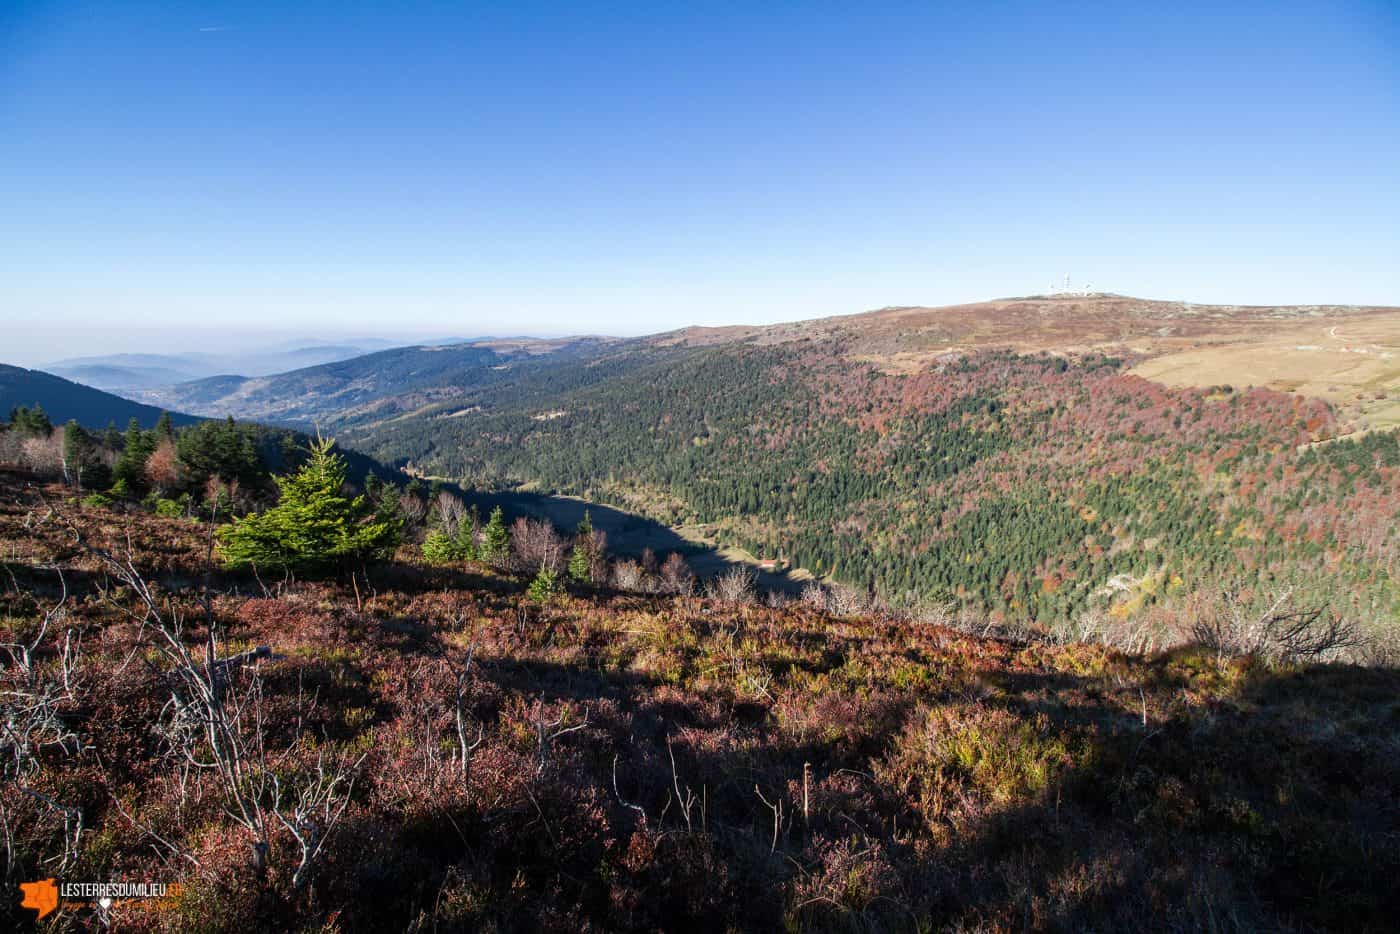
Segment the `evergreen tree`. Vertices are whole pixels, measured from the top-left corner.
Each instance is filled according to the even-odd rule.
[[[21,406],[12,410],[10,416],[11,427],[20,434],[46,437],[52,433],[53,427],[47,414],[40,405],[36,404],[32,408]]]
[[[591,572],[593,540],[593,530],[590,513],[586,510],[583,518],[577,528],[575,542],[567,570],[570,579],[582,583],[591,582]]]
[[[401,528],[406,520],[400,499],[400,492],[397,486],[391,483],[378,483],[373,496],[367,491],[366,498],[373,502],[376,520]]]
[[[124,485],[129,494],[133,495],[146,487],[145,471],[147,463],[156,446],[156,433],[142,431],[138,420],[134,416],[129,422],[125,435],[121,453],[116,462],[113,473],[116,482]]]
[[[547,566],[541,566],[537,574],[527,589],[527,597],[534,602],[542,606],[552,601],[557,594],[559,589],[558,575],[553,569]]]
[[[488,522],[484,529],[480,551],[480,559],[491,564],[501,565],[508,559],[511,551],[510,534],[504,519],[503,510],[498,506],[492,512]]]
[[[432,564],[446,564],[462,560],[457,541],[439,530],[435,529],[428,532],[421,547],[423,557]]]
[[[474,535],[476,525],[475,521],[464,521],[460,523],[455,537],[448,534],[439,527],[428,531],[422,546],[422,554],[430,563],[441,564],[478,560],[478,550]]]
[[[280,444],[280,470],[284,473],[289,473],[299,468],[304,462],[306,458],[306,449],[299,445],[295,436],[289,433],[282,437]]]
[[[158,443],[160,439],[174,440],[174,431],[172,422],[168,412],[162,411],[155,426],[155,431]]]
[[[62,454],[62,464],[66,482],[77,487],[81,491],[85,484],[94,488],[107,486],[110,479],[110,474],[101,459],[96,441],[76,420],[70,420],[64,427]]]
[[[258,567],[284,568],[296,571],[324,571],[350,560],[381,558],[390,555],[400,540],[401,528],[378,518],[365,496],[348,497],[343,492],[346,476],[345,460],[332,450],[332,440],[313,443],[308,461],[293,474],[275,478],[281,494],[277,506],[236,521],[218,531],[224,563],[231,568]]]
[[[459,560],[470,561],[479,560],[479,553],[475,535],[476,528],[474,524],[463,522],[459,527],[455,545]]]
[[[176,440],[176,452],[186,484],[196,488],[202,487],[212,477],[226,483],[238,482],[246,487],[256,487],[265,476],[265,469],[257,450],[252,426],[240,426],[231,417],[224,421],[211,420],[183,429]]]
[[[118,453],[122,450],[123,437],[117,428],[114,422],[109,422],[108,426],[104,429],[101,438],[102,445],[110,451],[114,453]]]

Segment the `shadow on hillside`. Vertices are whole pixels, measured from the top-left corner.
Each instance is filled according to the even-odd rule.
[[[621,704],[626,728],[595,754],[605,773],[618,753],[621,793],[661,831],[682,835],[674,797],[688,787],[705,796],[709,835],[733,871],[755,874],[750,883],[793,884],[820,878],[834,849],[849,844],[857,862],[830,877],[842,889],[804,903],[801,927],[810,930],[1002,929],[1045,930],[1386,930],[1400,906],[1400,719],[1395,714],[1400,672],[1335,666],[1278,671],[1238,663],[1204,703],[1191,696],[1219,672],[1202,673],[1208,653],[1189,649],[1142,662],[1144,694],[1101,676],[1052,671],[1003,673],[981,697],[951,688],[914,703],[906,696],[834,713],[826,731],[798,740],[757,705],[751,713],[686,697],[653,676],[531,661],[492,661],[481,674],[501,687],[557,702]],[[911,787],[886,770],[925,710],[948,712],[974,739],[951,737],[942,766],[906,775]],[[915,790],[921,781],[954,790],[933,818]],[[754,790],[786,800],[787,816],[778,831]],[[810,767],[816,805],[807,818],[799,814],[804,767]],[[864,742],[843,743],[844,717],[862,726]],[[635,823],[637,817],[616,802],[612,820]],[[1041,784],[1034,778],[1040,756],[1050,764]],[[942,725],[928,734],[929,743],[945,742]],[[614,778],[601,772],[595,779],[607,789]],[[1036,790],[1015,789],[1018,776]]]
[[[943,704],[967,718],[969,709],[1004,710],[1035,732],[1028,750],[1024,734],[1006,737],[1009,769],[1032,758],[1035,743],[1069,738],[1064,764],[1035,799],[1004,810],[994,800],[971,825],[955,826],[938,862],[916,864],[907,893],[938,893],[920,908],[947,927],[1055,930],[1388,930],[1400,908],[1400,717],[1395,716],[1400,671],[1336,665],[1277,671],[1235,662],[1238,680],[1221,690],[1219,702],[1190,700],[1209,653],[1190,647],[1139,663],[1156,675],[1138,709],[1105,679],[1057,672],[1009,673],[995,680],[996,692],[969,708],[965,698],[945,698]],[[999,751],[971,754],[954,742],[957,755],[948,767],[967,789]],[[865,831],[893,852],[902,847],[897,835],[863,822]],[[915,826],[921,815],[890,797],[898,826]]]
[[[669,552],[679,552],[688,560],[698,577],[705,578],[717,575],[741,563],[724,556],[717,548],[700,544],[685,538],[669,527],[657,521],[610,506],[569,497],[523,492],[470,492],[461,493],[468,506],[476,506],[483,519],[498,505],[508,517],[525,516],[549,521],[565,533],[572,533],[588,511],[593,526],[607,534],[609,551],[615,555],[638,558],[648,547],[661,559]],[[792,595],[799,593],[805,583],[784,573],[754,569],[758,575],[757,587],[765,591],[777,591]]]

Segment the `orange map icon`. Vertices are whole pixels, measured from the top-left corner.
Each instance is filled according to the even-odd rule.
[[[37,918],[41,919],[56,909],[58,904],[58,889],[54,877],[41,881],[29,883],[20,883],[19,885],[23,898],[20,907],[36,909],[38,913]]]

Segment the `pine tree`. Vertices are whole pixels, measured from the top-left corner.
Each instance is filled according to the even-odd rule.
[[[480,551],[480,559],[489,563],[499,565],[504,563],[509,557],[511,549],[510,544],[510,533],[505,523],[502,509],[498,506],[492,512],[488,522],[484,529]]]
[[[554,599],[559,589],[558,575],[553,569],[543,565],[527,589],[527,597],[532,601],[542,606],[546,605]]]
[[[12,428],[20,434],[47,437],[52,433],[53,427],[47,414],[40,405],[36,404],[32,408],[21,406],[11,410],[10,419]]]
[[[377,520],[400,528],[406,521],[400,498],[400,490],[392,483],[379,483],[373,495],[366,493],[366,497],[373,505]]]
[[[156,433],[142,431],[138,420],[134,416],[129,422],[125,435],[122,451],[116,462],[113,473],[116,482],[122,484],[131,496],[146,486],[145,472],[147,463],[156,446]]]
[[[101,437],[102,445],[113,453],[121,452],[123,436],[117,428],[114,422],[109,422],[108,426],[104,430]]]
[[[267,511],[248,516],[218,531],[224,561],[229,568],[265,567],[304,571],[324,571],[350,560],[381,558],[390,555],[401,538],[401,527],[376,517],[373,506],[364,496],[348,497],[342,492],[346,477],[345,459],[332,451],[332,440],[313,443],[308,461],[292,475],[275,478],[280,491],[279,503]]]
[[[450,537],[439,530],[435,529],[428,532],[421,547],[421,551],[424,558],[432,564],[448,564],[462,559],[457,541]]]
[[[460,560],[469,561],[479,560],[478,548],[475,536],[478,524],[473,509],[473,516],[471,521],[464,521],[460,523],[455,542],[455,548]]]
[[[265,469],[258,453],[251,426],[241,426],[231,418],[223,422],[211,420],[183,429],[176,440],[176,449],[182,473],[189,487],[202,487],[212,477],[226,483],[238,482],[245,487],[255,487],[264,479]]]
[[[66,482],[82,490],[85,482],[91,487],[105,487],[111,478],[99,457],[95,439],[75,420],[70,420],[64,427],[62,450],[62,465]]]
[[[422,554],[430,563],[441,564],[478,560],[478,551],[474,536],[474,525],[464,521],[459,527],[455,537],[450,536],[440,529],[433,529],[428,532],[422,546]]]
[[[591,567],[592,562],[593,530],[590,513],[586,510],[584,516],[577,529],[574,547],[569,562],[567,570],[570,579],[582,583],[592,582]]]

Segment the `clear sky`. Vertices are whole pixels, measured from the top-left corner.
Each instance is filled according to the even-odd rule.
[[[1400,2],[955,3],[361,3],[348,0],[254,3],[0,2],[0,361],[33,363],[70,353],[221,342],[252,332],[351,334],[647,333],[692,323],[759,322],[1039,292],[1065,271],[1106,290],[1152,297],[1249,303],[1400,302]]]

